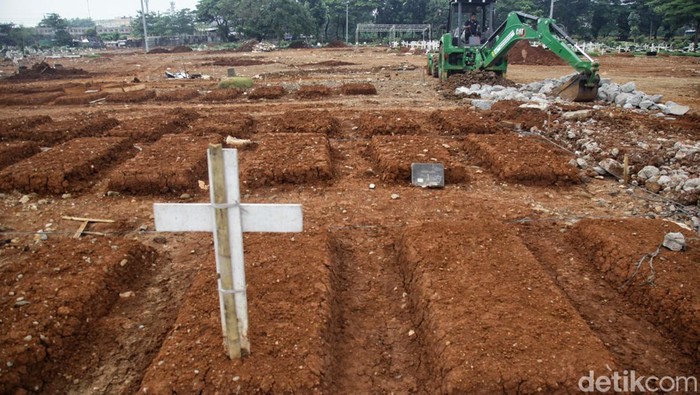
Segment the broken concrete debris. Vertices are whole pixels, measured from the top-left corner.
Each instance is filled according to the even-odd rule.
[[[665,235],[662,245],[672,251],[680,251],[684,249],[686,245],[685,236],[680,232],[670,232]]]

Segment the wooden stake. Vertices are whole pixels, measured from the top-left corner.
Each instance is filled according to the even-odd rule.
[[[77,238],[76,239],[80,238],[89,223],[89,221],[83,221],[80,226],[74,235],[73,238]]]
[[[105,223],[114,223],[115,221],[116,220],[106,219],[85,218],[80,217],[62,216],[61,218],[63,219],[77,221],[83,222],[88,221],[88,222]]]
[[[228,217],[228,207],[215,208],[215,222],[220,268],[221,288],[226,291],[233,291],[234,287],[233,280],[229,224]],[[220,296],[223,302],[224,310],[223,324],[224,336],[224,342],[229,358],[234,359],[241,359],[241,341],[238,329],[238,321],[235,300],[233,292],[222,292]],[[227,193],[225,179],[225,171],[223,153],[221,144],[211,145],[209,147],[213,177],[210,181],[212,190],[214,204],[223,205],[227,204]]]
[[[623,175],[624,182],[625,184],[629,184],[630,178],[629,159],[627,154],[625,154],[624,157],[623,162],[623,166],[624,170]]]

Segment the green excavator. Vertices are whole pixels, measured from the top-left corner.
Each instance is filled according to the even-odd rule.
[[[540,18],[521,12],[510,12],[504,22],[493,30],[494,4],[497,0],[452,0],[448,15],[448,32],[442,35],[438,50],[428,54],[427,73],[445,81],[450,75],[475,70],[492,71],[501,76],[505,76],[508,64],[506,54],[520,40],[540,42],[574,68],[578,73],[559,87],[555,94],[565,99],[573,101],[593,101],[596,97],[600,79],[598,72],[599,65],[577,45],[552,18]]]

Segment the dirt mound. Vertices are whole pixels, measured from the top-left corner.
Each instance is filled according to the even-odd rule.
[[[342,85],[339,89],[342,95],[376,95],[377,91],[375,86],[369,83],[347,83]]]
[[[18,141],[16,142],[4,142],[0,143],[0,169],[33,155],[41,152],[39,146],[36,142],[26,141]]]
[[[61,67],[54,67],[45,62],[36,63],[28,68],[24,67],[20,67],[18,74],[8,77],[7,80],[15,81],[22,80],[40,80],[61,79],[87,77],[90,73],[82,69],[67,68]]]
[[[243,92],[242,90],[234,89],[216,89],[200,97],[200,101],[213,102],[218,102],[234,100],[242,96]]]
[[[577,169],[568,163],[574,156],[536,137],[523,137],[512,133],[507,134],[471,135],[466,138],[465,147],[467,153],[479,163],[487,168],[501,179],[507,181],[530,185],[561,185],[572,184],[581,182]]]
[[[263,60],[258,57],[229,57],[227,58],[222,58],[216,59],[212,62],[208,63],[203,63],[204,66],[210,66],[208,65],[219,66],[250,66],[268,64],[275,63],[271,61]]]
[[[508,64],[533,65],[566,65],[566,62],[550,50],[540,46],[532,46],[528,40],[521,40],[507,53]]]
[[[265,121],[260,121],[260,128],[263,132],[282,133],[318,133],[326,135],[334,135],[340,130],[340,124],[339,120],[326,110],[320,111],[289,111],[277,116],[270,117]]]
[[[199,90],[192,88],[187,88],[183,89],[178,89],[166,91],[158,92],[155,100],[165,102],[173,102],[186,101],[195,98],[199,96]]]
[[[361,114],[359,120],[359,131],[363,136],[368,137],[376,135],[413,135],[422,133],[422,128],[418,122],[406,113],[386,112],[374,111],[376,112],[366,112]]]
[[[101,99],[108,98],[110,94],[105,92],[98,92],[94,93],[75,95],[71,95],[59,97],[55,100],[54,104],[59,105],[81,105],[88,104],[93,101]]]
[[[169,49],[165,48],[155,48],[148,51],[148,54],[164,54],[171,53],[171,51]]]
[[[478,134],[484,134],[493,133],[503,128],[498,123],[492,122],[486,119],[476,119],[483,114],[461,108],[450,110],[436,110],[430,116],[430,122],[437,127],[440,134],[455,135]]]
[[[333,92],[331,88],[327,86],[323,85],[306,85],[299,88],[295,93],[297,97],[305,99],[310,99],[321,98],[330,96]]]
[[[33,247],[0,249],[0,254],[3,264],[0,268],[0,290],[3,296],[3,302],[0,306],[0,334],[0,360],[4,361],[0,377],[0,394],[19,394],[40,389],[52,375],[51,372],[59,367],[100,317],[104,316],[119,299],[119,292],[126,285],[134,281],[157,260],[157,252],[133,240],[115,240],[107,238],[80,240],[65,238],[49,240]],[[6,297],[19,290],[20,297]]]
[[[347,62],[343,61],[329,60],[328,61],[324,61],[311,63],[308,63],[300,65],[300,67],[319,66],[327,66],[332,67],[341,66],[345,66],[358,65],[355,63]]]
[[[265,99],[276,99],[280,98],[286,94],[286,90],[281,86],[264,86],[255,88],[249,93],[248,98],[252,100]]]
[[[257,122],[252,116],[242,113],[228,113],[209,116],[204,116],[190,125],[189,135],[202,136],[217,134],[223,137],[231,136],[238,138],[247,139],[251,137],[255,131]]]
[[[191,47],[187,46],[176,46],[169,51],[172,53],[184,53],[191,52],[193,51]]]
[[[118,103],[134,103],[143,102],[155,98],[156,94],[155,90],[145,89],[147,90],[142,90],[127,92],[120,92],[111,94],[108,99],[109,102]]]
[[[247,40],[242,43],[239,47],[234,50],[237,52],[252,52],[256,45],[260,42],[254,39],[250,39],[252,40]]]
[[[447,94],[452,95],[456,88],[463,86],[469,87],[473,84],[492,85],[500,85],[505,87],[518,86],[515,82],[502,77],[491,71],[474,70],[464,73],[454,74],[448,77],[447,81],[441,81],[438,89],[445,90]]]
[[[10,118],[0,120],[0,129],[7,131],[21,130],[25,130],[31,128],[44,124],[53,122],[53,120],[50,116],[44,115],[39,115],[37,116],[26,116],[22,117]],[[3,135],[0,133],[0,137]]]
[[[5,105],[32,105],[47,104],[64,95],[62,92],[49,92],[47,93],[19,94],[9,95],[0,98],[0,104]]]
[[[332,40],[334,41],[330,41],[326,46],[326,47],[331,48],[345,48],[349,46],[343,41],[339,40]]]

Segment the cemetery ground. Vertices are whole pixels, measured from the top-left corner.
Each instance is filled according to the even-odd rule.
[[[539,135],[555,136],[566,112],[591,108],[591,104],[553,104],[549,113],[510,102],[497,102],[489,112],[470,109],[468,100],[447,99],[423,69],[425,57],[381,48],[292,49],[265,53],[203,52],[145,55],[133,52],[110,52],[94,58],[60,59],[61,66],[86,70],[64,78],[0,81],[0,393],[372,393],[575,392],[581,376],[634,370],[638,376],[700,376],[700,240],[691,220],[697,213],[697,195],[656,195],[570,164],[575,154]],[[206,150],[210,143],[225,143],[228,136],[251,141],[239,146],[241,193],[243,203],[303,203],[304,232],[284,234],[244,234],[251,355],[242,360],[229,361],[223,349],[212,235],[205,233],[159,233],[154,230],[153,202],[209,202]],[[700,139],[700,65],[697,58],[635,58],[601,57],[602,75],[619,83],[635,80],[639,89],[692,107],[688,115],[670,120],[604,106],[589,115],[607,145],[629,155],[633,173],[657,160],[662,148],[636,144],[658,138],[693,145]],[[445,189],[423,189],[410,184],[410,164],[443,163],[447,169]],[[516,65],[507,77],[522,83],[571,73],[568,67]],[[217,82],[231,66],[240,75],[255,76],[256,90],[221,94]],[[687,249],[676,252],[662,248],[652,264],[637,264],[645,254],[652,254],[669,231],[684,233]],[[164,71],[208,74],[215,79],[165,80]],[[112,220],[87,223],[70,217]]]

